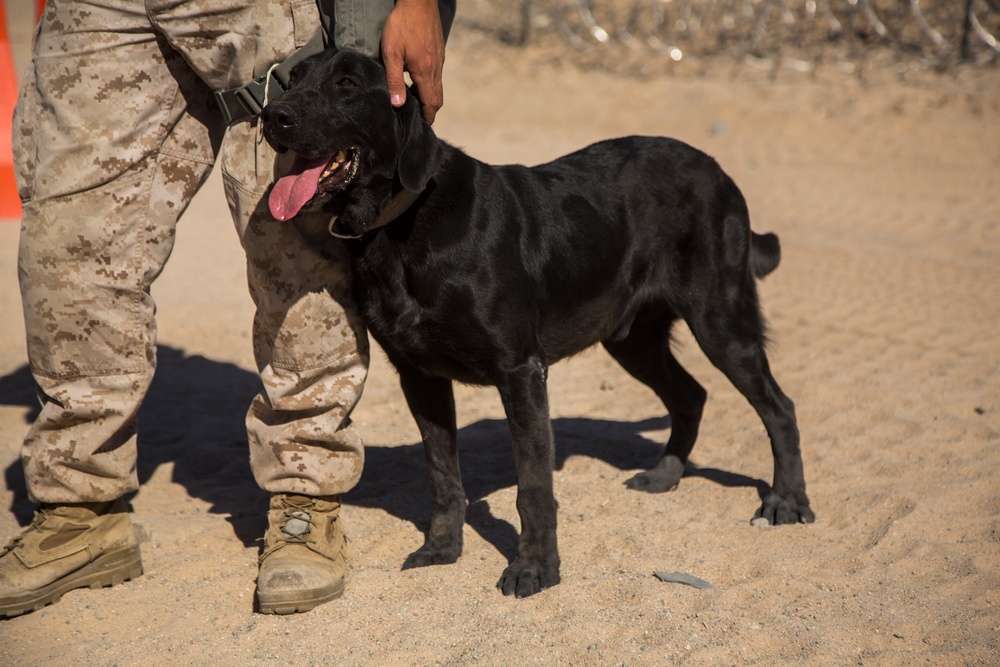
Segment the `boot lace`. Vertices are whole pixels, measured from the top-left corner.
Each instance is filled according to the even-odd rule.
[[[22,544],[26,536],[32,532],[39,530],[52,513],[54,508],[43,507],[39,507],[35,512],[31,523],[8,543],[0,552],[0,558],[15,550]]]
[[[282,514],[276,527],[281,537],[261,554],[261,561],[271,553],[287,544],[300,544],[304,545],[315,544],[316,540],[310,536],[315,523],[310,513],[315,507],[315,502],[310,498],[306,497],[296,498],[285,497],[281,499],[282,509]]]

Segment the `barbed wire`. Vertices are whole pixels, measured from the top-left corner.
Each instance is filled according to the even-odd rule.
[[[722,57],[808,72],[827,65],[849,73],[879,65],[945,70],[959,65],[994,66],[1000,62],[1000,0],[462,0],[458,17],[464,26],[517,46],[561,42],[584,65],[599,61],[627,68],[627,61],[656,59],[667,63]]]

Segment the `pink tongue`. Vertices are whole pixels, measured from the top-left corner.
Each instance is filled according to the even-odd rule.
[[[329,163],[329,158],[322,158],[314,160],[309,160],[296,156],[287,174],[277,180],[271,191],[269,198],[269,207],[272,214],[278,221],[285,221],[294,217],[300,210],[316,193],[320,176],[323,171]]]

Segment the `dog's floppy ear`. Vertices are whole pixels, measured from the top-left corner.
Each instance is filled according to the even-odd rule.
[[[404,106],[395,111],[399,114],[402,137],[397,169],[400,182],[406,189],[417,192],[422,191],[438,168],[443,157],[443,151],[440,141],[429,125],[424,122],[418,98],[409,90]]]

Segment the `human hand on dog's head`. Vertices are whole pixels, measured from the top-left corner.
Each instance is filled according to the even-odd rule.
[[[445,55],[445,47],[440,14],[437,0],[398,0],[387,18],[382,31],[381,52],[386,71],[392,105],[398,108],[405,103],[407,91],[403,72],[408,72],[413,83],[412,87],[421,102],[423,118],[428,125],[433,123],[437,112],[443,105],[443,93],[442,74]]]

